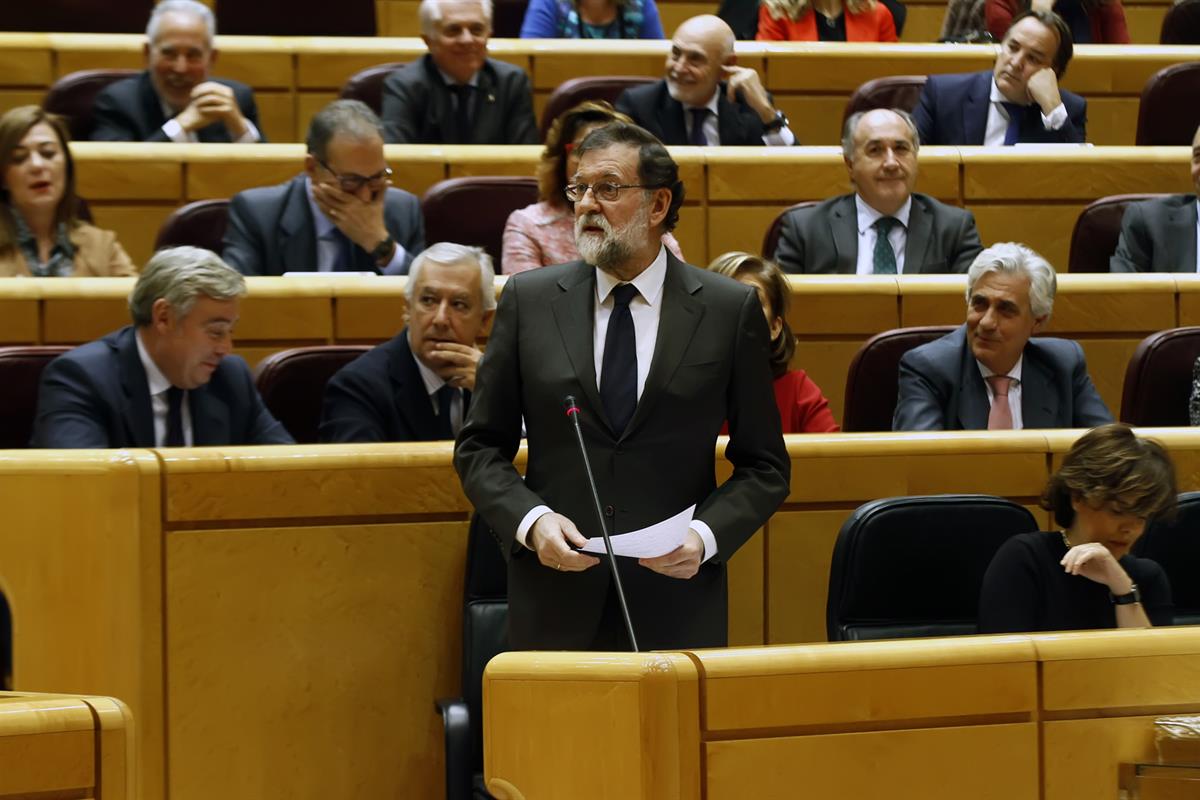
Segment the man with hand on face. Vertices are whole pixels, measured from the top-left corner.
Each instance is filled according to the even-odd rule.
[[[418,198],[389,184],[392,171],[387,165],[383,151],[382,123],[364,102],[338,99],[314,115],[308,131],[304,173],[279,186],[255,188],[240,193],[232,199],[222,252],[226,262],[246,275],[280,275],[287,271],[348,271],[405,274],[414,254],[423,248],[423,225]]]
[[[919,142],[913,120],[906,112],[890,108],[856,113],[846,120],[842,141],[844,158],[855,192],[785,214],[775,259],[787,273],[904,274],[965,272],[982,248],[972,212],[938,202],[932,197],[912,192],[917,176]]]
[[[218,57],[214,44],[216,25],[211,9],[196,0],[164,0],[155,7],[147,27],[144,51],[148,68],[139,75],[113,83],[97,95],[93,111],[95,124],[91,138],[96,141],[159,141],[221,143],[253,143],[265,140],[258,128],[258,116],[251,88],[237,81],[211,78],[209,72]]]
[[[1046,337],[1030,338],[1045,328],[1053,309],[1057,280],[1052,266],[1027,246],[1003,242],[981,252],[967,272],[967,323],[948,335],[905,353],[899,365],[899,389],[893,425],[894,431],[1089,428],[1114,421],[1089,377],[1082,348],[1074,341]]]
[[[994,146],[1030,143],[1083,143],[1086,137],[1086,100],[1058,87],[1073,54],[1073,45],[1069,27],[1057,14],[1047,11],[1026,11],[1015,18],[1001,44],[993,72],[928,76],[914,115],[923,145],[981,145]]]
[[[702,15],[685,20],[674,33],[666,63],[665,80],[624,90],[614,106],[667,145],[717,146],[722,145],[794,145],[797,141],[783,113],[775,108],[758,75],[753,69],[736,65],[734,34],[727,23],[716,15]]]
[[[414,258],[406,289],[408,325],[400,334],[342,368],[326,386],[320,429],[320,442],[386,442],[454,439],[461,428],[475,387],[476,367],[482,354],[474,344],[492,317],[495,308],[494,271],[490,257],[480,248],[439,242]]]
[[[264,406],[247,365],[240,357],[231,355],[233,331],[239,318],[239,298],[246,292],[244,278],[209,251],[187,246],[158,251],[142,270],[128,300],[133,325],[72,350],[51,362],[42,373],[32,448],[108,448],[258,444],[290,444],[294,440]]]
[[[510,645],[515,649],[624,650],[630,646],[608,568],[575,548],[600,535],[594,502],[570,419],[563,412],[564,397],[573,396],[606,520],[614,534],[636,530],[696,506],[685,543],[663,556],[617,560],[639,646],[645,650],[721,646],[727,642],[726,561],[767,520],[787,495],[790,465],[783,443],[768,362],[769,334],[755,289],[677,260],[662,244],[662,235],[675,226],[684,194],[677,167],[663,145],[638,126],[616,122],[591,132],[578,147],[579,164],[565,191],[574,206],[579,261],[523,272],[508,279],[479,371],[467,423],[458,438],[454,461],[467,496],[499,536],[508,566]],[[715,442],[727,419],[731,438],[725,452],[733,473],[718,487],[715,480]],[[529,454],[524,478],[513,468],[525,421]]]

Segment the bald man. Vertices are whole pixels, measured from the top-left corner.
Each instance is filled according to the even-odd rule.
[[[674,33],[662,81],[626,90],[617,98],[616,107],[667,145],[717,146],[722,145],[757,145],[788,146],[797,142],[783,113],[775,108],[754,69],[736,66],[734,33],[726,22],[714,15],[702,15],[685,20]]]

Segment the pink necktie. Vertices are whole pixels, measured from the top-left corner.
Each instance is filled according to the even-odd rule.
[[[1009,390],[1013,379],[1006,375],[993,375],[986,378],[993,391],[994,396],[988,420],[988,430],[1010,430],[1014,427],[1008,397]]]

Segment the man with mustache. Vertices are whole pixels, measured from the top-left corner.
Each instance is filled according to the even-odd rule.
[[[1069,25],[1054,12],[1030,10],[1017,16],[1002,40],[993,71],[964,74],[930,75],[914,112],[921,143],[928,145],[975,145],[998,146],[1025,143],[1083,143],[1086,136],[1086,100],[1058,87],[1074,51]]]
[[[1089,377],[1082,348],[1074,341],[1046,337],[1030,338],[1045,328],[1052,312],[1057,280],[1052,266],[1027,246],[1003,242],[981,252],[967,272],[967,323],[948,335],[906,353],[899,365],[899,391],[892,429],[897,431],[1074,428],[1089,428],[1114,421]]]
[[[251,88],[237,81],[209,77],[218,54],[214,44],[217,24],[210,8],[194,0],[164,0],[155,7],[147,27],[144,49],[147,69],[137,76],[113,83],[97,95],[94,106],[93,141],[152,141],[161,142],[252,143],[266,140],[259,131],[257,111]]]
[[[661,143],[639,126],[615,122],[590,133],[578,147],[579,164],[566,193],[575,206],[577,244],[582,260],[511,276],[501,297],[491,337],[480,365],[468,420],[458,439],[454,461],[466,494],[500,539],[509,570],[510,645],[516,649],[626,650],[630,645],[607,566],[574,549],[600,534],[594,503],[564,399],[574,397],[606,522],[613,534],[635,530],[696,506],[685,542],[674,551],[654,558],[617,560],[639,646],[646,650],[725,645],[727,638],[726,562],[787,496],[790,465],[783,443],[768,364],[769,334],[754,289],[674,259],[661,244],[662,233],[675,227],[684,194],[677,167]],[[715,485],[715,441],[726,419],[731,435],[725,454],[734,468],[728,480]],[[524,420],[529,455],[524,478],[513,468]]]

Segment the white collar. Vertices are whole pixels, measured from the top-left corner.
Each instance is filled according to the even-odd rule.
[[[1022,379],[1023,353],[1022,353],[1015,365],[1006,375],[1011,378],[1019,385]],[[976,362],[983,377],[986,384],[986,379],[996,374],[987,367],[983,362],[976,359]]]
[[[1013,102],[1002,93],[997,84],[993,75],[991,79],[991,88],[989,97],[989,101],[994,104],[1007,103],[1013,103]],[[1020,107],[1028,104],[1025,103],[1014,103]]]
[[[858,231],[862,233],[869,229],[879,219],[885,216],[891,216],[900,221],[906,230],[908,229],[912,202],[911,194],[897,212],[891,215],[884,215],[865,202],[861,196],[856,192],[855,197]]]
[[[449,87],[459,85],[459,82],[447,73],[442,70],[435,63],[435,68],[445,83]],[[476,71],[465,84],[474,87],[478,86],[479,78],[479,71]]]
[[[172,385],[170,381],[156,364],[143,343],[140,330],[135,328],[135,338],[139,359],[143,367],[146,376],[149,392],[152,397],[167,391]]]
[[[684,109],[689,111],[693,109],[702,108],[708,109],[714,116],[718,116],[718,110],[719,96],[722,88],[718,82],[712,95],[707,103],[702,106],[694,106],[682,104]]]
[[[667,260],[665,247],[660,245],[658,253],[650,265],[631,281],[647,304],[653,306],[657,304],[661,298],[666,272]],[[602,304],[613,290],[621,281],[608,273],[596,268],[596,279],[597,301]]]

